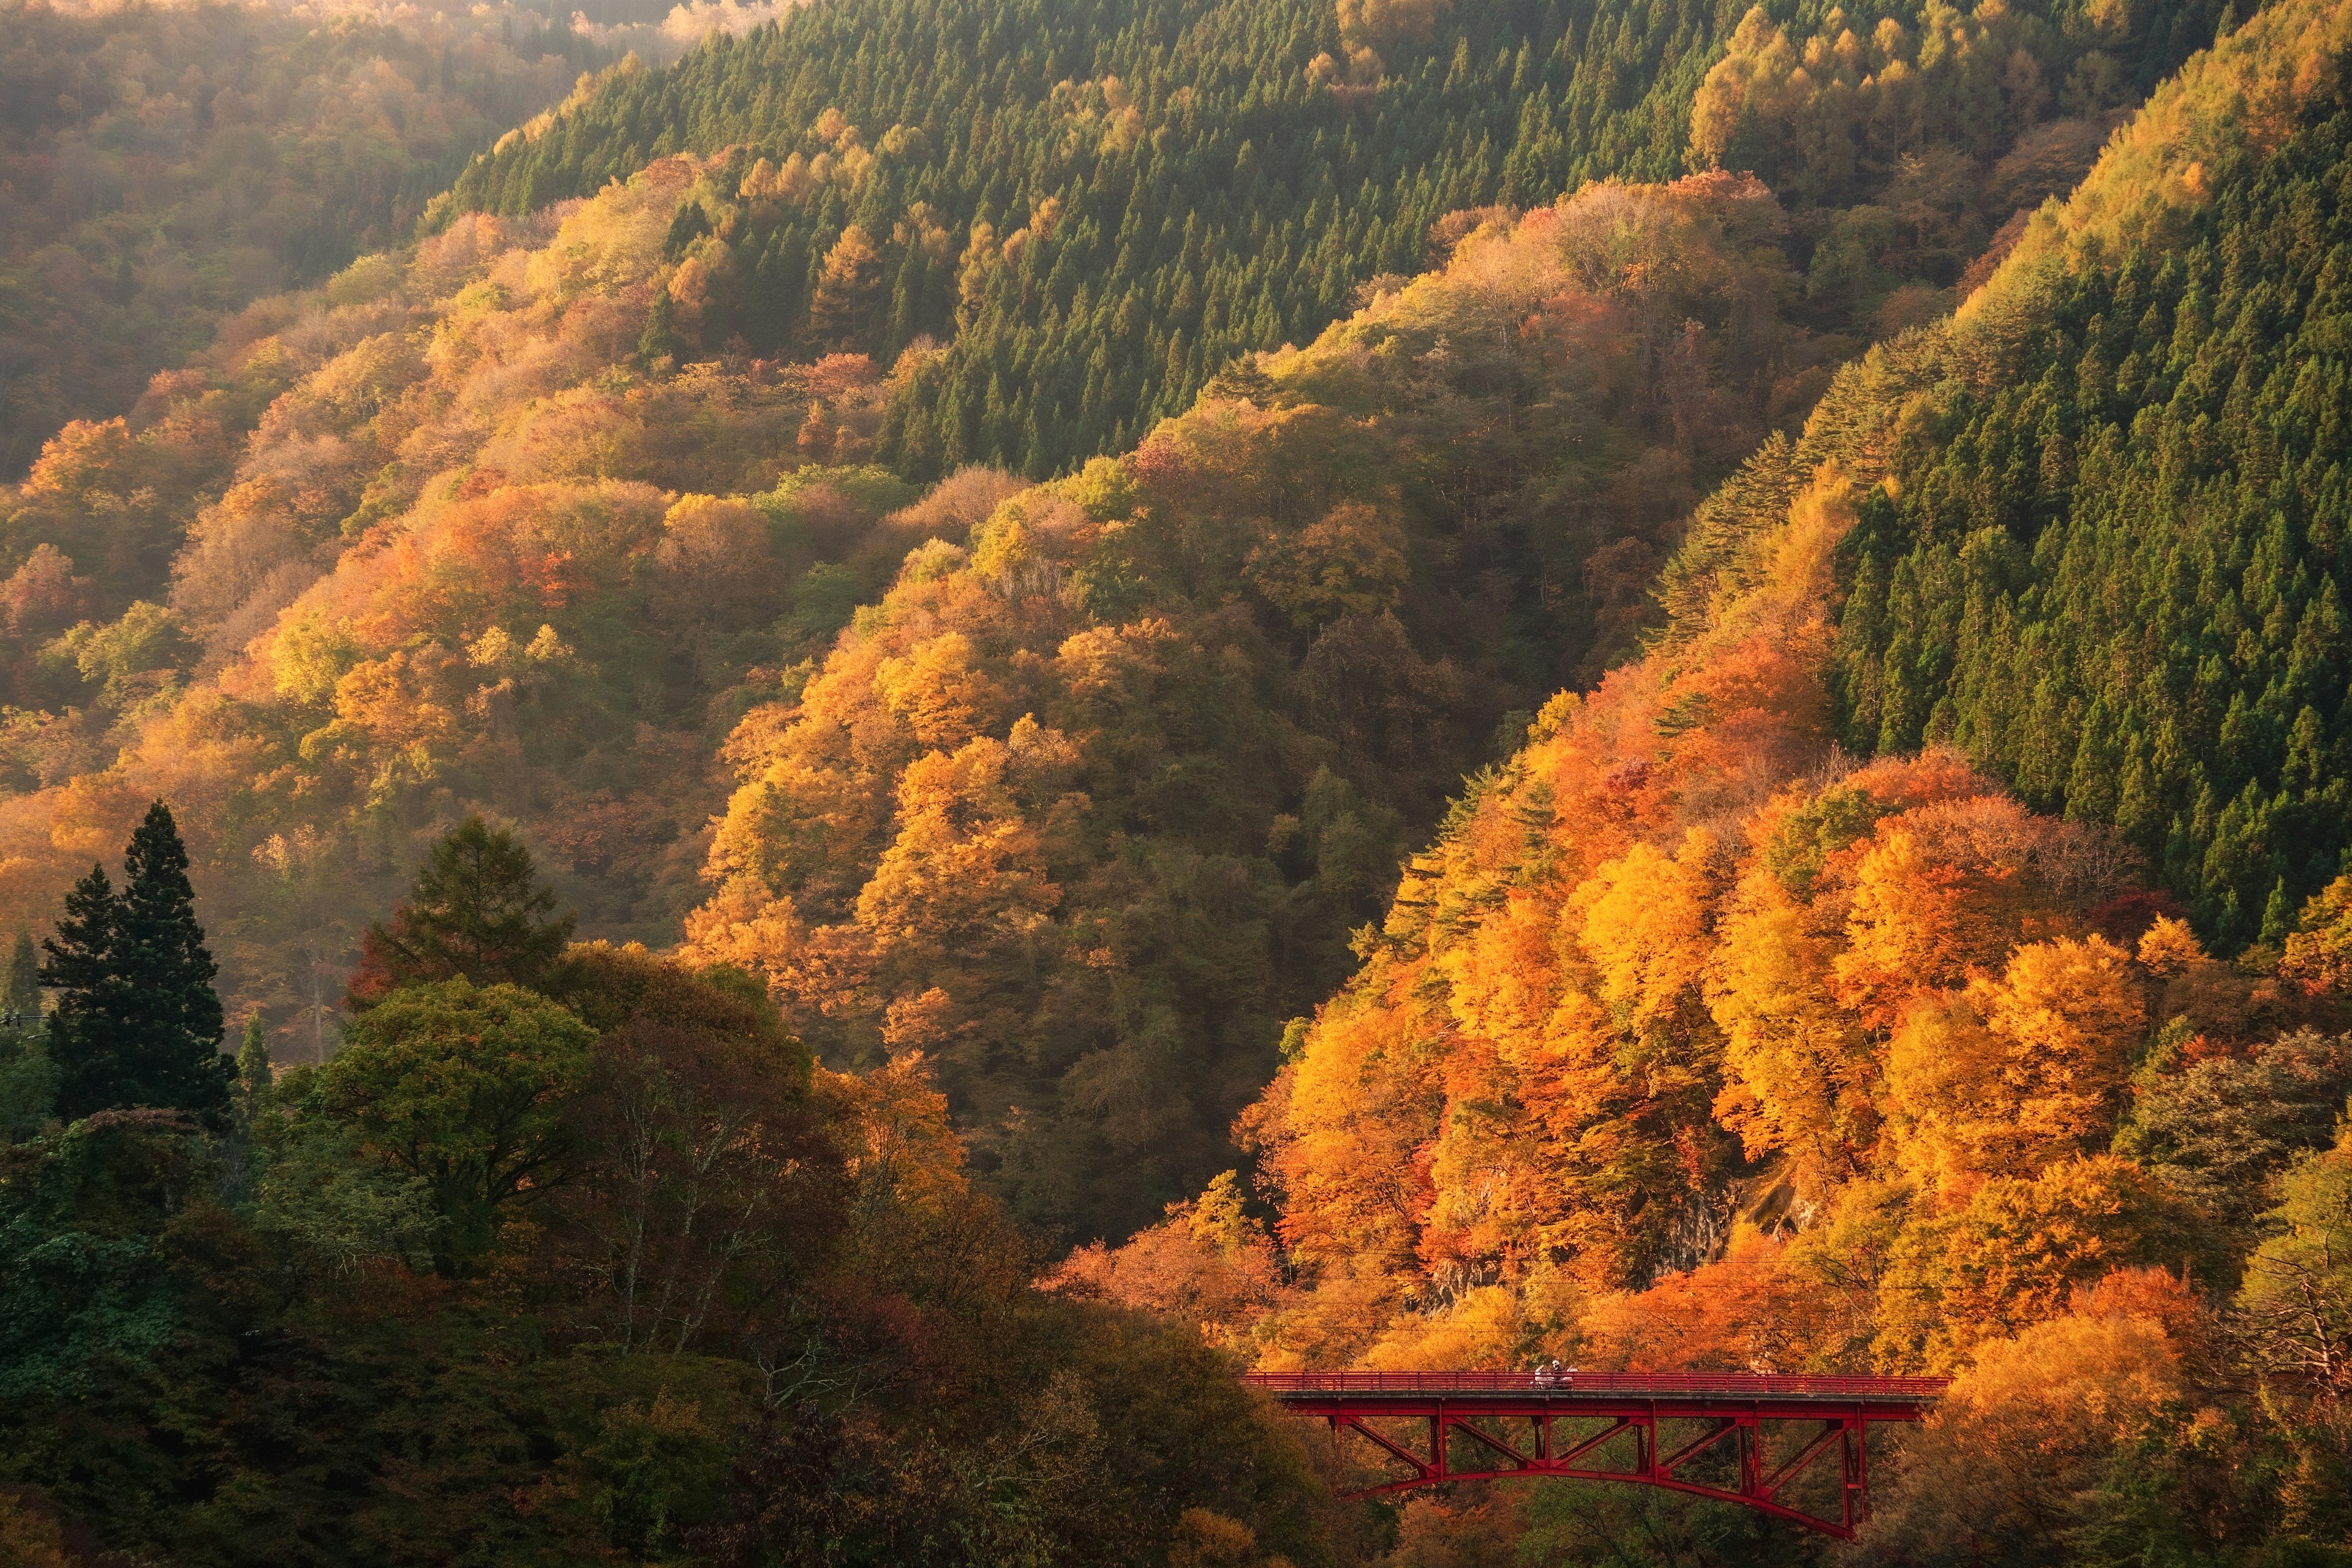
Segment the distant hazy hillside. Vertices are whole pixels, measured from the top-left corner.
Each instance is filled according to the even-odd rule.
[[[256,298],[320,279],[365,251],[405,242],[425,203],[500,131],[561,97],[581,68],[605,58],[529,12],[503,5],[447,14],[410,6],[393,17],[287,16],[264,5],[50,5],[39,0],[0,0],[0,479],[16,478],[65,420],[125,413],[153,372],[179,364],[206,345],[219,320]]]

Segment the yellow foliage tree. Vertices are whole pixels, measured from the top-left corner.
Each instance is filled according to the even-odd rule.
[[[1759,871],[1743,879],[1733,910],[1723,919],[1709,971],[1707,998],[1713,1018],[1723,1033],[1727,1081],[1717,1102],[1717,1115],[1740,1134],[1751,1159],[1783,1150],[1796,1158],[1795,1178],[1809,1194],[1855,1173],[1877,1139],[1878,1115],[1874,1098],[1880,1066],[1856,1020],[1835,1005],[1831,984],[1834,939],[1821,931],[1812,912],[1791,900],[1776,879]]]
[[[1921,1432],[1906,1444],[1880,1493],[1864,1537],[1876,1552],[1900,1562],[2057,1562],[2070,1557],[2071,1536],[2086,1520],[2079,1509],[2120,1457],[2142,1438],[2168,1437],[2190,1416],[2181,1352],[2160,1316],[2125,1310],[2094,1297],[2063,1315],[1978,1347],[1974,1363],[1957,1377]]]
[[[2112,1129],[2145,1016],[2139,982],[2124,952],[2099,935],[2025,944],[2012,954],[2000,980],[1977,978],[1963,992],[1916,1004],[1889,1045],[1886,1073],[1907,1163],[1918,1180],[1961,1195],[1982,1175],[2031,1176],[2053,1161],[2102,1142]]]
[[[1712,949],[1713,906],[1722,871],[1719,848],[1712,834],[1695,826],[1671,858],[1647,845],[1637,844],[1618,858],[1603,864],[1573,895],[1572,903],[1583,910],[1580,943],[1596,966],[1602,997],[1623,1014],[1635,1031],[1675,1013],[1686,1000],[1694,1000]]]
[[[949,631],[917,645],[908,655],[885,659],[876,671],[875,686],[890,710],[905,721],[921,746],[953,750],[989,725],[1003,702],[993,683],[979,667],[972,639],[962,631]]]
[[[1976,1346],[2063,1312],[2074,1288],[2114,1268],[2178,1258],[2185,1235],[2180,1211],[2134,1163],[2112,1154],[2100,1154],[2054,1164],[2032,1180],[1999,1176],[1985,1182],[1963,1206],[1914,1219],[1893,1247],[1879,1289],[1877,1357],[1887,1366],[1944,1371],[1965,1363]]]

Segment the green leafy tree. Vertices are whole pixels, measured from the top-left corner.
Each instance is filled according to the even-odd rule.
[[[509,831],[490,828],[479,815],[472,815],[433,847],[407,900],[397,905],[392,921],[372,923],[363,935],[362,961],[350,984],[349,999],[354,1010],[362,1010],[395,987],[461,976],[480,985],[512,984],[535,987],[543,984],[563,953],[576,923],[573,914],[553,917],[556,895],[540,883],[530,851]]]
[[[581,1092],[564,1111],[575,1178],[567,1184],[555,1241],[577,1258],[572,1277],[589,1285],[583,1315],[619,1352],[679,1352],[759,1342],[793,1299],[793,1286],[837,1243],[844,1219],[841,1162],[811,1103],[809,1056],[783,1029],[761,984],[724,968],[698,973],[638,948],[595,942],[573,950],[565,1000],[582,1016],[604,1030]]]
[[[334,1114],[324,1102],[326,1085],[317,1068],[292,1068],[266,1098],[257,1098],[247,1113],[254,1228],[304,1270],[345,1275],[360,1268],[388,1264],[420,1272],[430,1269],[440,1225],[429,1183],[394,1162],[373,1157],[352,1120]]]
[[[0,1041],[0,1144],[23,1141],[37,1133],[52,1112],[56,1097],[56,1073],[39,1035],[23,1035]]]
[[[0,1006],[9,1017],[8,1027],[37,1026],[42,1011],[37,949],[29,932],[20,930],[16,939],[5,973],[5,989],[0,989]]]
[[[2304,1154],[2281,1181],[2283,1202],[2270,1215],[2281,1231],[2257,1248],[2249,1265],[2238,1304],[2255,1354],[2267,1370],[2288,1382],[2339,1398],[2352,1394],[2352,1121],[2341,1126],[2333,1149]]]
[[[220,1051],[223,1009],[212,984],[217,971],[194,913],[186,851],[167,805],[156,801],[125,848],[125,883],[119,896],[99,865],[69,892],[56,936],[43,943],[48,956],[40,982],[59,994],[49,1029],[51,1053],[59,1072],[58,1111],[69,1121],[114,1106],[174,1108],[209,1116],[226,1108],[231,1072]]]
[[[210,1172],[204,1141],[187,1117],[175,1111],[145,1108],[95,1115],[7,1154],[9,1180],[0,1182],[0,1410],[67,1389],[87,1394],[100,1367],[152,1362],[178,1334],[178,1285],[159,1253],[158,1237],[205,1187]]]
[[[512,984],[477,985],[461,976],[394,991],[352,1025],[343,1048],[320,1073],[320,1102],[329,1112],[351,1124],[373,1157],[426,1184],[438,1224],[433,1249],[436,1270],[446,1277],[459,1276],[493,1244],[506,1206],[544,1191],[563,1175],[568,1144],[559,1109],[586,1074],[595,1033],[559,1005]]]

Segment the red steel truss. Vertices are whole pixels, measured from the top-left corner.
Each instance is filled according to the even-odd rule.
[[[1408,1473],[1348,1495],[1362,1496],[1457,1480],[1548,1476],[1657,1486],[1747,1506],[1839,1538],[1851,1539],[1868,1512],[1867,1435],[1873,1424],[1916,1421],[1947,1386],[1944,1379],[1801,1376],[1744,1373],[1573,1373],[1565,1385],[1540,1385],[1526,1372],[1385,1372],[1378,1373],[1256,1373],[1245,1378],[1293,1413],[1327,1420],[1335,1435],[1356,1432]],[[1839,1466],[1834,1518],[1797,1505],[1791,1495],[1817,1464]],[[1475,1455],[1470,1468],[1454,1464],[1456,1455]],[[1662,1439],[1666,1422],[1680,1428]]]

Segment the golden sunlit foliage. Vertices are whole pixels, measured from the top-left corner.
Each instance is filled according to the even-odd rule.
[[[1140,1227],[1228,1160],[1222,1130],[1271,1071],[1282,1018],[1305,1012],[1345,971],[1344,930],[1374,913],[1405,822],[1426,822],[1499,717],[1569,668],[1619,649],[1642,611],[1631,590],[1570,570],[1598,547],[1648,560],[1673,503],[1656,486],[1719,467],[1762,428],[1773,383],[1803,366],[1805,336],[1778,319],[1777,206],[1756,182],[1718,174],[1664,186],[1604,186],[1461,237],[1445,269],[1381,294],[1310,347],[1245,363],[1129,457],[1004,497],[921,544],[793,699],[751,710],[729,749],[742,781],[711,844],[712,899],[687,922],[692,951],[760,970],[829,1060],[925,1050],[976,1139],[976,1164],[1013,1188],[1028,1215],[1088,1236]],[[1624,952],[1626,1005],[1670,1015],[1706,950],[1697,934],[1658,954],[1662,921],[1696,920],[1723,868],[1703,834],[1680,850],[1692,893],[1670,910],[1652,905],[1640,865],[1589,916]],[[1643,367],[1663,353],[1692,355],[1690,376],[1661,384]]]
[[[2160,978],[2100,929],[2136,885],[2133,858],[2097,833],[2025,814],[1949,754],[1823,771],[1819,703],[1762,651],[1821,646],[1817,561],[1852,510],[1850,482],[1825,469],[1771,548],[1771,573],[1719,603],[1706,636],[1617,672],[1591,698],[1548,717],[1528,751],[1486,779],[1411,872],[1360,980],[1325,1010],[1267,1103],[1250,1119],[1297,1261],[1374,1250],[1423,1279],[1424,1302],[1454,1316],[1490,1282],[1529,1292],[1558,1272],[1600,1293],[1643,1287],[1664,1271],[1705,1268],[1585,1321],[1595,1348],[1624,1363],[1810,1366],[1853,1353],[1846,1313],[1823,1314],[1817,1250],[1780,1256],[1760,1232],[1717,1263],[1717,1238],[1767,1204],[1823,1216],[1860,1201],[1891,1231],[1874,1281],[1879,1359],[1891,1365],[1945,1364],[1953,1349],[2053,1310],[2074,1283],[2113,1264],[2176,1255],[2179,1219],[2129,1163],[2103,1154]],[[1518,1332],[1505,1311],[1487,1340],[1492,1354]],[[1277,1316],[1263,1331],[1276,1343],[1294,1331]]]
[[[1261,1357],[1396,1363],[1441,1349],[1470,1364],[1511,1363],[1546,1344],[1613,1365],[1940,1369],[1967,1364],[1976,1347],[2063,1312],[2071,1293],[2115,1268],[2243,1253],[2203,1194],[2106,1151],[2128,1115],[2166,1102],[2180,1058],[2134,1073],[2158,1023],[2174,1037],[2249,1042],[2294,1020],[2295,1001],[2276,984],[2211,961],[2179,921],[2153,917],[2137,858],[2099,830],[2029,814],[1949,752],[1853,766],[1828,748],[1819,686],[1829,556],[1854,513],[1854,483],[1826,466],[1751,552],[1760,567],[1718,592],[1701,627],[1545,710],[1519,755],[1475,781],[1433,848],[1415,858],[1360,976],[1321,1011],[1271,1091],[1245,1118],[1297,1284],[1253,1330]],[[1364,1262],[1390,1272],[1383,1305],[1366,1314]],[[2308,1056],[2294,1059],[2343,1095],[2352,1078]]]
[[[2149,1270],[2120,1274],[2075,1298],[2069,1309],[2015,1335],[1980,1346],[1974,1365],[1957,1380],[1918,1440],[1906,1446],[1887,1502],[1880,1504],[1870,1528],[1871,1546],[1885,1553],[1916,1552],[1925,1561],[1950,1561],[1957,1547],[1992,1547],[1997,1562],[2046,1562],[2063,1554],[2084,1500],[2095,1491],[2117,1457],[2142,1444],[2176,1436],[2183,1426],[2217,1426],[2218,1412],[2193,1412],[2187,1359],[2195,1352],[2202,1310],[2178,1279]]]
[[[1244,1129],[1255,1142],[1298,1289],[1254,1329],[1264,1359],[1388,1359],[1437,1343],[1471,1361],[1513,1360],[1545,1342],[1622,1363],[1947,1368],[2064,1310],[2071,1293],[2116,1268],[2183,1259],[2224,1275],[2248,1249],[2219,1173],[2242,1169],[2257,1190],[2326,1127],[2288,1102],[2193,1127],[2195,1095],[2255,1108],[2261,1085],[2352,1088],[2332,1054],[2272,1038],[2326,1012],[2334,904],[2315,900],[2286,969],[2308,998],[2256,968],[2219,963],[2147,892],[2140,857],[2098,827],[2032,815],[1950,751],[1854,764],[1832,751],[1824,670],[1840,544],[1876,498],[1864,419],[1935,355],[1990,354],[1994,310],[1980,307],[1968,322],[1849,371],[1793,448],[1769,449],[1699,515],[1692,545],[1666,583],[1669,632],[1646,658],[1545,709],[1517,757],[1474,781],[1433,847],[1412,861],[1384,926],[1362,938],[1363,973],[1323,1009]],[[2231,67],[2260,76],[2283,58],[2255,37]],[[2022,308],[2032,287],[2017,263],[1988,287]],[[2198,1064],[2251,1060],[2243,1088]]]
[[[249,308],[121,415],[48,437],[0,516],[0,897],[33,922],[140,808],[184,819],[231,1012],[249,1022],[233,1096],[57,1121],[94,1011],[41,1029],[28,933],[0,1029],[0,1557],[83,1552],[106,1489],[202,1498],[237,1548],[388,1538],[561,1542],[583,1562],[844,1560],[1237,1567],[1790,1560],[1780,1521],[1717,1528],[1685,1495],[1600,1504],[1549,1488],[1523,1506],[1452,1489],[1395,1513],[1322,1511],[1241,1365],[1936,1373],[1952,1380],[1933,1417],[1870,1456],[1882,1503],[1854,1562],[2325,1563],[2352,1535],[2352,880],[2331,826],[2347,801],[2343,727],[2301,701],[2340,682],[2339,511],[2326,443],[2344,337],[2321,311],[2341,269],[2352,0],[2284,0],[2231,26],[2127,124],[2126,105],[2197,37],[2205,2],[1726,13],[1684,31],[1688,175],[1470,206],[1401,237],[1430,269],[1414,279],[1359,269],[1335,246],[1307,315],[1229,310],[1297,260],[1286,217],[1238,282],[1213,271],[1232,237],[1107,226],[1036,147],[1033,200],[983,199],[983,94],[951,125],[799,79],[695,124],[614,128],[694,84],[746,81],[858,7],[803,12],[746,42],[724,30],[673,74],[631,61],[519,130],[419,238]],[[1528,42],[1490,60],[1421,53],[1469,25],[1449,0],[1344,0],[1270,89],[1341,138],[1399,105],[1547,89]],[[1269,205],[1297,150],[1248,142],[1198,167],[1192,100],[1106,76],[1045,89],[1056,120],[1165,193],[1202,170]],[[2194,539],[2133,577],[2057,513],[2156,482]],[[1097,294],[1081,257],[1154,246],[1167,296]],[[177,1550],[181,1504],[147,1503],[100,1531],[110,1549]],[[1613,58],[1593,16],[1539,6],[1553,63]],[[280,1426],[315,1426],[356,1457],[320,1489]],[[1333,322],[1306,344],[1205,363],[1203,343],[1276,343],[1286,320]],[[1446,187],[1529,195],[1528,157]],[[780,140],[716,148],[713,127],[771,121]],[[360,933],[454,816],[407,900]]]

